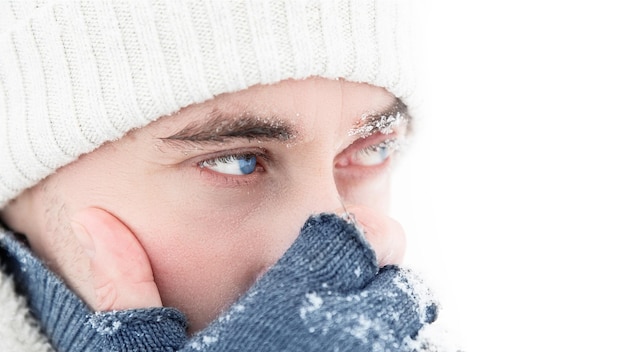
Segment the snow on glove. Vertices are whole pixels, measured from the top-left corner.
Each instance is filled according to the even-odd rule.
[[[374,252],[358,229],[352,224],[333,214],[323,214],[309,218],[297,239],[280,260],[234,304],[209,326],[184,343],[184,321],[174,309],[162,308],[154,309],[151,314],[160,317],[155,326],[155,319],[149,319],[151,328],[148,334],[139,334],[143,323],[132,310],[96,314],[94,325],[106,332],[103,348],[109,351],[253,351],[257,352],[296,351],[377,351],[420,351],[428,347],[418,342],[419,330],[436,319],[437,307],[430,297],[427,289],[407,271],[394,266],[378,268]]]

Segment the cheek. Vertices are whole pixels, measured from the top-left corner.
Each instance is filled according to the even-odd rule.
[[[276,227],[272,221],[267,221],[270,212],[253,209],[232,209],[219,203],[220,207],[205,206],[199,207],[187,205],[183,211],[172,211],[167,215],[149,223],[144,223],[141,231],[136,232],[149,256],[157,284],[165,305],[176,307],[185,313],[189,319],[191,331],[202,328],[206,323],[216,318],[221,311],[233,302],[254,283],[257,278],[280,257],[297,235]]]

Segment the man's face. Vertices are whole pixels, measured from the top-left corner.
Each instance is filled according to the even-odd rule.
[[[87,261],[70,231],[69,220],[73,214],[87,207],[99,207],[113,214],[133,232],[148,255],[164,305],[180,308],[189,318],[191,332],[200,329],[249,288],[256,278],[278,259],[294,240],[307,217],[312,214],[341,208],[341,203],[366,206],[385,212],[388,204],[390,166],[395,148],[406,132],[408,121],[403,105],[382,88],[336,80],[310,79],[301,81],[286,81],[270,86],[256,86],[240,92],[225,94],[204,103],[191,106],[131,133],[117,141],[109,143],[60,170],[46,181],[41,194],[46,210],[44,235],[31,240],[34,249],[84,297],[90,293],[84,288],[88,281]]]

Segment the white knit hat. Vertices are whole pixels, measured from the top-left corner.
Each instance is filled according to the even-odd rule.
[[[409,0],[152,0],[75,0],[0,0],[0,207],[56,170],[106,142],[118,139],[130,131],[191,104],[203,102],[221,93],[237,91],[258,84],[270,84],[289,78],[300,79],[312,76],[339,78],[384,87],[411,107],[411,95],[414,85],[410,47],[412,42],[408,27],[411,17]]]

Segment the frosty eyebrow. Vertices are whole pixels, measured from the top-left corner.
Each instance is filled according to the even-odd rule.
[[[408,113],[408,108],[398,97],[395,102],[395,103],[380,113],[368,114],[364,114],[361,119],[361,120],[355,123],[349,133],[349,135],[357,135],[363,138],[376,133],[389,134],[393,132],[395,127],[403,125],[403,124],[407,126],[407,132],[409,132],[410,134],[412,117]]]

